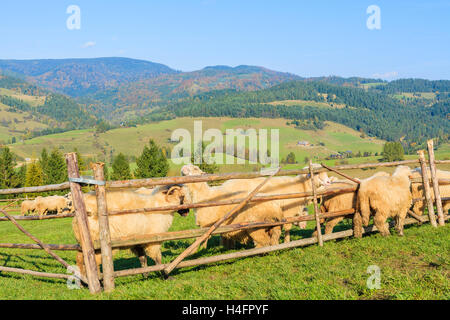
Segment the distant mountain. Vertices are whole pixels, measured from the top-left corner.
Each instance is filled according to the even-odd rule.
[[[0,72],[22,78],[28,82],[55,92],[66,94],[75,98],[98,116],[108,118],[120,116],[129,110],[137,110],[148,109],[151,104],[182,99],[198,93],[214,90],[231,89],[242,91],[250,91],[262,89],[288,81],[303,79],[293,74],[270,70],[262,67],[242,65],[237,67],[223,66],[209,66],[197,71],[187,72],[180,72],[162,64],[146,61],[127,58],[112,58],[72,59],[16,60],[0,60]]]
[[[24,76],[26,80],[40,86],[76,97],[118,86],[128,83],[145,79],[155,78],[162,75],[179,73],[178,72],[162,64],[137,59],[109,57],[111,58],[76,59],[55,59],[33,60],[0,60],[0,69],[5,73],[10,73]]]
[[[109,111],[124,112],[130,109],[134,110],[139,109],[146,108],[155,103],[172,101],[186,98],[199,93],[216,90],[231,89],[239,91],[251,91],[268,88],[274,85],[289,81],[303,79],[295,74],[279,72],[260,67],[243,65],[238,67],[220,66],[210,66],[197,71],[162,75],[154,78],[142,80],[126,84],[122,86],[101,91],[85,96],[86,100],[84,101],[86,104],[101,105],[107,108],[96,112],[113,116]]]

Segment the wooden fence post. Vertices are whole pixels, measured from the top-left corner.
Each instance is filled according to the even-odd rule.
[[[314,209],[314,213],[316,222],[317,236],[319,246],[323,246],[323,241],[321,231],[321,226],[320,221],[318,204],[317,199],[317,195],[315,183],[314,178],[314,171],[312,162],[311,159],[309,162],[309,166],[310,176],[312,188],[313,197]]]
[[[85,265],[86,273],[89,289],[91,293],[97,293],[101,292],[101,288],[95,258],[95,253],[92,240],[89,231],[88,220],[83,195],[81,191],[81,186],[75,182],[69,182],[73,203],[75,210],[75,218],[77,222],[80,233],[80,242]],[[77,160],[76,153],[66,153],[66,159],[69,179],[72,178],[80,178]]]
[[[433,140],[431,139],[427,141],[428,153],[429,157],[430,169],[432,184],[435,197],[435,199],[439,225],[444,225],[444,217],[442,203],[437,176],[436,171]]]
[[[99,227],[99,235],[100,239],[102,260],[103,278],[103,284],[105,292],[109,292],[115,289],[114,278],[114,266],[112,254],[110,233],[107,208],[106,193],[106,189],[104,185],[96,185],[95,187],[97,202],[97,207]],[[95,163],[91,166],[94,172],[94,179],[98,181],[104,181],[103,163]]]
[[[430,222],[433,227],[437,227],[436,219],[434,211],[433,203],[431,197],[428,174],[424,152],[424,150],[420,150],[418,151],[420,164],[421,165],[422,179],[424,193],[427,204],[429,217],[430,218]]]

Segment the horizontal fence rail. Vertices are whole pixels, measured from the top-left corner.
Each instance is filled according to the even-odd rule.
[[[250,179],[262,177],[266,177],[267,174],[256,172],[251,173],[236,173],[214,174],[207,174],[196,176],[183,176],[156,178],[128,180],[106,181],[106,188],[129,188],[152,187],[160,185],[182,184],[186,183],[205,182],[209,182],[234,179]],[[66,190],[70,189],[69,182],[58,184],[41,186],[17,188],[13,189],[0,189],[0,195],[31,193]],[[344,165],[332,167],[334,170],[339,170],[366,169],[380,167],[391,167],[400,165],[419,164],[419,160],[406,160],[402,161],[350,165]],[[298,170],[282,170],[274,176],[296,175],[309,173],[309,169],[302,169]],[[435,164],[450,164],[450,160],[436,160]],[[316,168],[313,170],[317,173],[329,171],[325,168]],[[443,179],[444,184],[450,183],[448,179]]]
[[[16,220],[26,220],[24,221],[31,220],[49,220],[53,219],[68,218],[73,217],[76,215],[72,213],[68,214],[64,214],[50,215],[37,215],[23,216],[19,216],[17,215],[12,217]],[[9,219],[5,217],[0,217],[0,221],[9,221]]]
[[[81,246],[77,244],[46,244],[51,250],[70,251],[77,251],[81,250]],[[8,243],[0,243],[0,248],[25,249],[42,249],[42,247],[36,244],[30,244]]]

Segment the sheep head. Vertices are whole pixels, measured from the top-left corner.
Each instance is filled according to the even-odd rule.
[[[408,178],[414,174],[408,166],[399,165],[395,170],[393,174],[393,176],[407,176]]]
[[[328,175],[327,172],[321,172],[319,173],[314,175],[314,181],[316,188],[323,186],[326,186],[331,185],[332,180],[331,179]],[[319,169],[323,167],[319,164],[317,164],[313,163],[312,166],[315,169]],[[307,180],[311,178],[311,174],[309,172],[306,176]],[[309,166],[306,166],[302,168],[305,169],[309,169]]]
[[[184,165],[181,170],[181,175],[184,176],[188,176],[201,175],[205,173],[197,166],[192,164],[187,164],[189,165]]]
[[[179,202],[180,205],[190,202],[185,200],[189,200],[189,195],[186,191],[184,186],[175,185],[170,187],[167,190],[163,191],[164,192],[166,201],[169,203]],[[181,209],[177,211],[180,215],[184,217],[188,215],[189,211],[189,209]]]

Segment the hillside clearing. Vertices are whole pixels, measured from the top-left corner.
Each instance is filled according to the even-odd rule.
[[[201,120],[203,132],[210,128],[216,128],[225,133],[225,129],[244,129],[253,128],[257,130],[267,128],[270,141],[270,129],[279,129],[280,142],[280,157],[284,158],[290,151],[295,153],[297,161],[302,162],[305,157],[326,156],[339,151],[351,150],[355,153],[368,151],[373,154],[382,150],[383,141],[375,138],[361,138],[359,132],[339,124],[331,122],[326,122],[326,127],[322,130],[302,130],[286,124],[287,120],[283,119],[258,119],[254,118],[244,119],[218,118],[177,118],[177,119],[142,125],[136,127],[122,128],[115,129],[96,135],[94,129],[78,130],[38,137],[11,145],[12,151],[24,158],[39,154],[42,148],[60,148],[62,152],[70,152],[76,148],[84,155],[102,157],[106,156],[108,160],[111,153],[116,154],[120,152],[130,156],[138,156],[150,138],[154,139],[159,145],[172,149],[175,144],[169,142],[172,132],[178,128],[186,128],[190,133],[193,140],[193,128],[195,120]],[[315,146],[305,148],[297,145],[297,141],[306,140]]]

